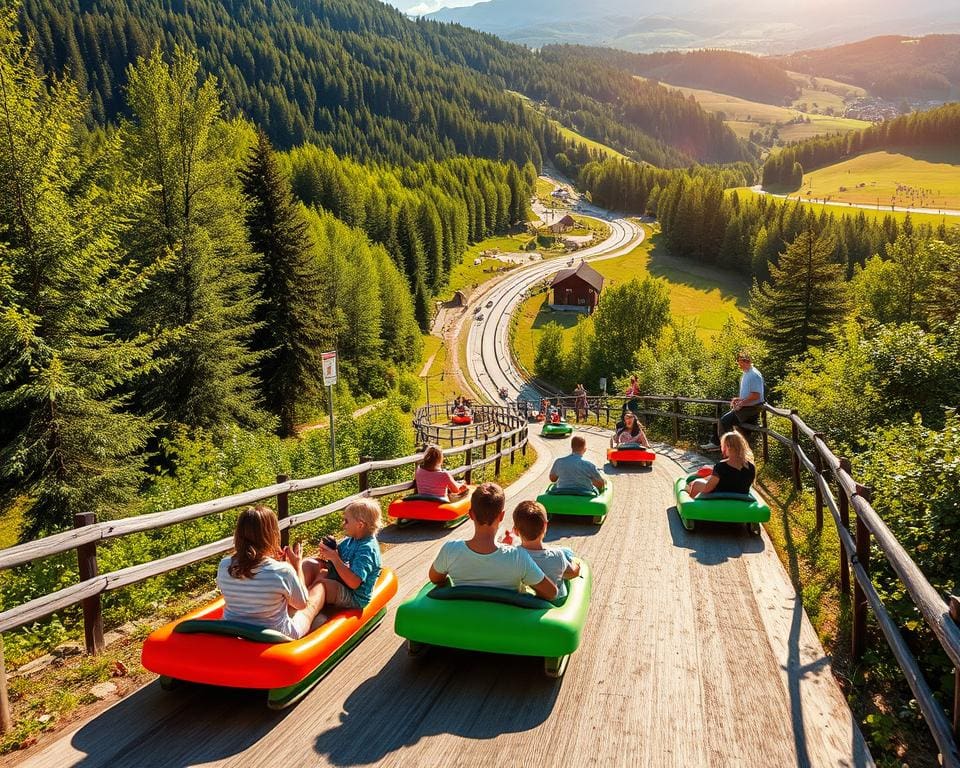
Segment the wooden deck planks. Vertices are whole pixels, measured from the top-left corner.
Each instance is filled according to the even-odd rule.
[[[396,601],[382,624],[299,705],[281,714],[267,711],[262,693],[190,687],[172,694],[150,684],[25,762],[42,768],[211,765],[222,766],[330,765],[439,766],[730,766],[734,765],[847,766],[873,765],[842,696],[832,679],[823,651],[768,540],[749,537],[742,526],[704,525],[693,533],[684,531],[672,507],[672,482],[682,469],[662,456],[651,471],[616,470],[614,506],[604,526],[569,520],[552,524],[549,541],[569,546],[592,562],[595,591],[587,631],[562,683],[544,677],[539,660],[434,649],[422,659],[409,659],[392,627]],[[400,577],[400,599],[418,591],[441,540],[468,537],[470,523],[452,531],[415,527],[385,530],[383,540],[392,544],[383,559]],[[569,441],[545,442],[535,469],[511,490],[507,508],[545,487],[550,454],[566,451]],[[600,462],[606,439],[588,434],[591,457]]]

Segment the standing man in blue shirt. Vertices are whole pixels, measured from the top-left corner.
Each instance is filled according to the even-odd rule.
[[[739,389],[739,396],[731,400],[731,410],[724,414],[714,428],[714,440],[700,446],[705,450],[719,450],[719,436],[744,423],[756,424],[764,402],[764,382],[761,372],[753,366],[750,352],[740,351],[737,356],[737,362],[742,372]]]

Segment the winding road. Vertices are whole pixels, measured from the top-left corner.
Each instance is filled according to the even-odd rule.
[[[467,365],[469,377],[477,389],[493,402],[500,402],[498,390],[505,386],[510,400],[524,399],[539,403],[540,392],[528,382],[512,361],[509,342],[511,316],[525,298],[529,289],[544,278],[568,267],[569,258],[557,257],[512,271],[476,297],[475,301],[480,302],[483,319],[477,322],[474,315],[467,313],[461,322],[471,323],[467,341]],[[583,206],[583,212],[606,221],[611,231],[610,236],[601,243],[573,254],[574,265],[582,258],[591,262],[620,256],[633,250],[644,238],[644,228],[629,219],[615,217],[607,212],[591,207]]]

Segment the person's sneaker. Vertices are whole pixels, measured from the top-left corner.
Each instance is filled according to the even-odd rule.
[[[701,449],[707,451],[712,451],[719,450],[720,446],[712,442],[707,443],[699,445]]]

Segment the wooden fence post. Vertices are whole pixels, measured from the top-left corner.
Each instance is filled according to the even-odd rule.
[[[86,651],[91,654],[100,654],[105,648],[103,633],[102,608],[100,594],[82,600],[82,606]],[[81,581],[86,581],[97,577],[99,572],[97,563],[96,544],[92,542],[77,547],[77,552],[79,576]],[[74,517],[74,527],[79,528],[91,525],[96,521],[95,513],[76,513]]]
[[[953,712],[953,730],[955,738],[960,742],[960,667],[956,667],[954,671],[955,682]],[[949,612],[951,617],[955,623],[960,624],[960,597],[951,594],[949,600]]]
[[[511,466],[515,464],[515,460],[517,437],[516,433],[511,435],[510,461]]]
[[[791,409],[791,438],[792,442],[791,459],[792,477],[795,490],[799,491],[801,489],[800,460],[797,454],[797,450],[799,446],[799,429],[796,423],[797,411]]]
[[[868,603],[863,589],[860,584],[859,580],[854,580],[854,587],[852,637],[852,659],[857,662],[861,660],[866,647],[867,619]],[[856,526],[856,551],[857,561],[868,575],[870,571],[870,532],[858,514]],[[869,503],[871,496],[871,491],[868,487],[858,486],[858,494]]]
[[[497,456],[494,465],[494,477],[499,478],[501,471],[501,458],[503,440],[501,432],[498,436],[495,444]]]
[[[817,476],[814,483],[815,499],[816,531],[822,531],[824,518],[824,500],[822,490],[819,481],[822,477],[823,469],[823,461],[817,445],[816,438],[823,438],[823,433],[815,433],[815,438],[813,444],[813,462],[815,466]]]
[[[288,493],[284,492],[277,495],[277,517],[280,522],[289,516],[289,504]],[[289,545],[289,528],[281,529],[281,546],[285,547]],[[289,476],[285,474],[278,474],[276,478],[277,483],[285,483],[289,481]]]
[[[840,546],[840,589],[842,594],[850,595],[850,572],[847,551],[841,541]],[[848,531],[850,526],[849,509],[849,500],[842,486],[838,483],[838,499],[839,513],[842,526]],[[842,457],[839,460],[841,470],[850,475],[852,465],[848,458]]]
[[[464,464],[468,466],[472,463],[472,447],[468,447],[465,451],[464,458]],[[464,476],[464,480],[465,484],[471,484],[472,476],[472,469],[468,468],[465,472]]]
[[[767,412],[765,409],[761,411],[761,425],[763,430],[761,434],[762,446],[762,457],[765,464],[769,459],[769,444],[767,431],[768,427]]]
[[[0,635],[0,733],[8,733],[12,728],[12,718],[8,694],[2,635]]]
[[[369,471],[365,470],[358,475],[358,489],[361,494],[369,490]],[[372,461],[372,457],[368,456],[361,456],[359,460],[361,464],[363,464]]]
[[[527,442],[529,434],[529,425],[524,425],[523,431],[521,435],[521,438],[523,441],[521,448],[521,454],[525,459],[527,450]]]
[[[674,398],[674,414],[672,418],[673,439],[675,443],[679,442],[680,432],[679,415],[680,408],[679,397],[675,393]]]

